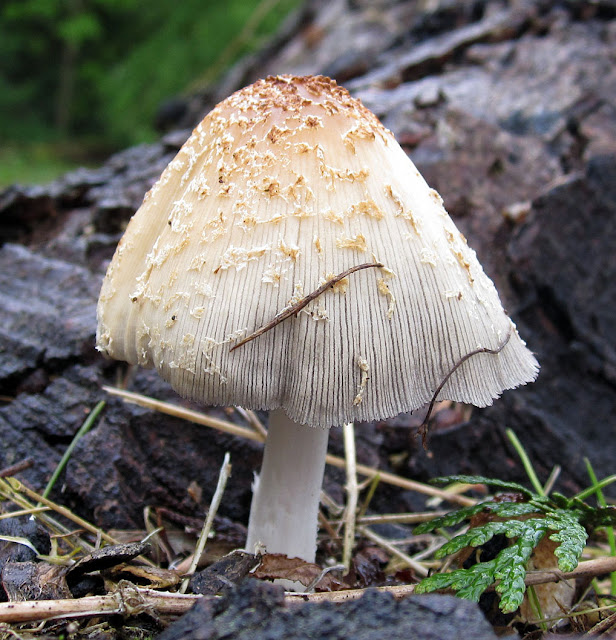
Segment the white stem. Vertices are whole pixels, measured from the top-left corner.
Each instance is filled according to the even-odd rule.
[[[346,471],[347,478],[346,487],[347,497],[345,513],[345,526],[343,542],[343,564],[347,573],[350,568],[355,537],[356,519],[357,515],[358,487],[356,469],[356,453],[354,431],[354,425],[351,421],[343,426],[343,433],[345,449]]]
[[[246,549],[251,553],[262,544],[268,553],[279,553],[313,562],[315,558],[318,513],[328,440],[329,430],[300,425],[290,420],[282,410],[270,411],[268,434],[266,441],[261,473],[253,488],[253,497],[249,522]]]

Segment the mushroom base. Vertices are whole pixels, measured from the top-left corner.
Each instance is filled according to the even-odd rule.
[[[312,562],[315,558],[318,512],[328,443],[329,429],[315,428],[295,423],[280,409],[270,412],[268,433],[260,476],[255,480],[246,547],[249,552],[264,548],[269,553],[278,553]]]

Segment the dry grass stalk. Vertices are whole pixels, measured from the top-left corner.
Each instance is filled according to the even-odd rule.
[[[23,509],[0,514],[0,520],[20,517],[25,515],[29,516],[51,511],[50,507],[44,506],[42,507],[34,507],[30,509]]]
[[[266,437],[267,431],[263,424],[257,415],[255,411],[242,408],[243,407],[235,407],[235,409],[248,423],[252,428],[264,438]]]
[[[0,498],[10,501],[22,508],[20,513],[31,514],[36,514],[38,519],[46,526],[55,538],[62,537],[71,548],[90,552],[99,547],[101,539],[110,544],[122,544],[119,540],[101,530],[63,506],[51,501],[14,478],[0,479]],[[74,523],[80,530],[72,531],[60,523],[50,515],[52,511]],[[93,545],[78,534],[82,531],[86,531],[95,536],[97,543]],[[139,556],[140,561],[150,566],[155,564],[146,557]],[[33,503],[29,502],[27,498],[36,501]],[[7,515],[15,516],[16,511]]]
[[[208,537],[213,525],[215,516],[221,503],[226,485],[231,472],[230,455],[226,452],[224,458],[220,471],[216,489],[211,501],[209,510],[194,551],[188,573],[192,575],[195,573],[204,550]],[[183,581],[180,587],[180,593],[184,594],[188,586],[190,580],[186,577]]]
[[[602,620],[595,625],[586,633],[584,637],[588,637],[590,638],[595,637],[614,638],[614,633],[616,629],[616,613],[614,613]]]
[[[255,441],[264,442],[264,437],[252,429],[241,427],[227,421],[216,419],[199,412],[161,401],[140,394],[106,386],[104,390],[112,395],[120,397],[126,401],[192,422],[247,439]],[[436,497],[463,506],[469,506],[477,503],[474,499],[405,478],[357,463],[357,473],[366,477],[372,478],[378,475],[381,482],[404,489]],[[329,454],[326,459],[327,464],[343,469],[347,468],[345,459]]]
[[[255,430],[233,424],[233,423],[208,416],[200,412],[145,396],[141,394],[103,385],[103,390],[112,395],[120,397],[125,401],[175,417],[177,417],[200,425],[209,427],[231,435],[235,435],[242,438],[259,442],[264,442],[265,438]]]
[[[424,565],[416,561],[412,557],[398,549],[392,542],[381,537],[365,526],[359,527],[359,532],[365,537],[371,540],[386,550],[392,555],[399,559],[407,566],[413,569],[414,572],[418,575],[424,577],[428,575],[429,571]]]
[[[396,514],[385,514],[364,516],[357,518],[357,523],[363,525],[388,524],[416,524],[434,519],[436,517],[446,515],[449,511],[433,511],[429,512],[412,513]]]
[[[180,615],[186,612],[200,596],[163,592],[137,587],[129,583],[121,583],[114,593],[103,596],[91,596],[74,599],[46,600],[0,603],[0,623],[14,624],[54,619],[78,618],[121,614],[127,617],[148,611],[155,612],[159,615]]]
[[[68,509],[42,496],[14,478],[8,478],[0,480],[0,497],[21,507],[21,511],[31,514],[37,512],[37,518],[55,535],[65,536],[72,533],[68,528],[61,524],[51,516],[50,511],[66,518],[76,524],[80,529],[88,531],[112,544],[117,544],[116,540],[73,513]],[[94,546],[76,534],[73,538],[66,539],[74,549],[80,547],[88,552],[93,550]],[[36,502],[30,502],[28,498]],[[39,508],[40,503],[44,506]]]

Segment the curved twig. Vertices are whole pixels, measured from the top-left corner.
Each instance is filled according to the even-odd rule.
[[[511,325],[508,332],[504,340],[497,348],[493,349],[485,347],[476,349],[464,355],[452,368],[446,375],[437,388],[433,395],[425,417],[422,423],[418,429],[418,435],[420,434],[422,438],[422,446],[427,450],[427,444],[428,426],[430,418],[439,394],[447,382],[459,367],[473,356],[484,353],[494,355],[500,353],[508,343],[512,334]]]

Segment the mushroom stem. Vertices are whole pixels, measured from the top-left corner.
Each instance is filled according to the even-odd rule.
[[[315,428],[295,423],[279,408],[270,412],[268,433],[266,441],[261,472],[253,486],[254,493],[251,507],[246,548],[250,552],[254,552],[257,547],[264,546],[268,553],[280,553],[292,557],[298,557],[308,562],[314,562],[316,549],[316,536],[318,513],[327,449],[329,429]]]

